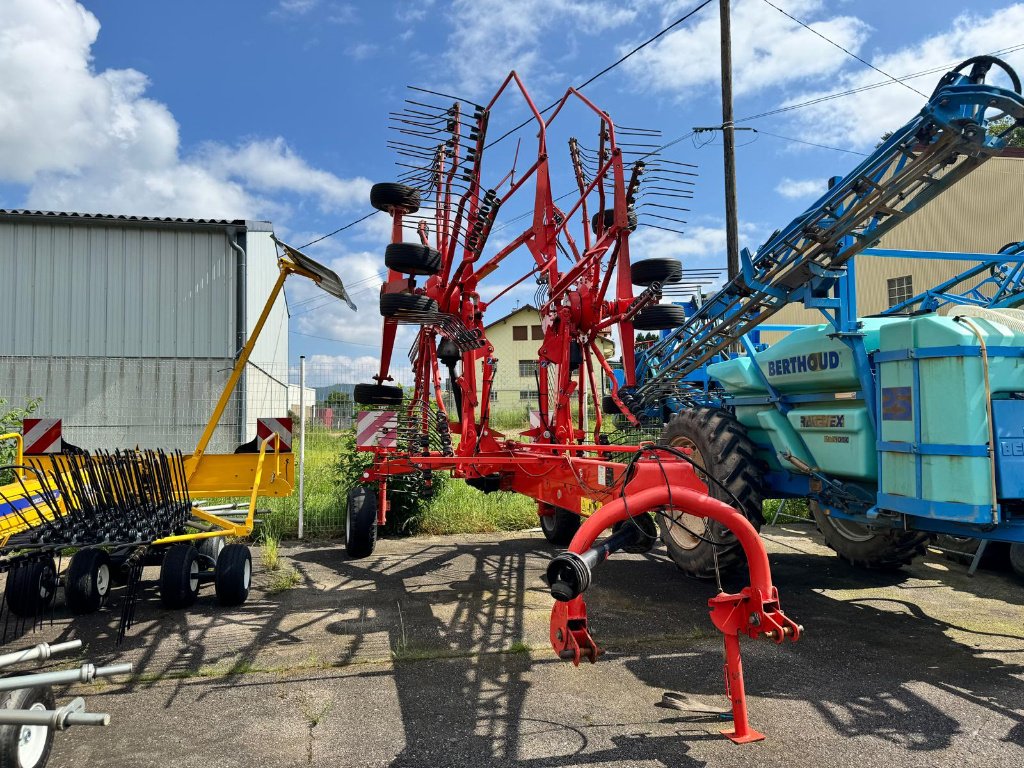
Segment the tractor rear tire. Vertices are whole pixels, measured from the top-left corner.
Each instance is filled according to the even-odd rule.
[[[582,522],[580,516],[565,509],[544,504],[541,504],[545,512],[540,514],[540,527],[545,537],[550,544],[560,547],[567,547],[579,529]]]
[[[79,549],[72,557],[67,571],[65,587],[66,602],[70,610],[76,614],[88,614],[99,610],[105,602],[109,594],[112,581],[112,569],[109,555],[106,551],[97,548]]]
[[[1010,563],[1013,570],[1019,577],[1024,578],[1024,543],[1014,543],[1010,546],[1009,555]]]
[[[416,319],[425,314],[438,312],[438,304],[434,299],[421,295],[406,293],[391,293],[380,295],[380,312],[382,316]]]
[[[389,269],[406,274],[426,276],[437,274],[441,268],[441,254],[436,250],[428,246],[416,243],[392,243],[385,248],[385,264]]]
[[[215,581],[215,590],[219,603],[224,606],[238,606],[244,604],[249,594],[251,585],[252,567],[251,551],[247,545],[237,543],[225,545],[220,552],[216,562]]]
[[[667,284],[680,282],[682,278],[682,264],[679,260],[670,258],[652,258],[635,262],[630,266],[631,282],[635,285],[647,287],[654,283]]]
[[[353,391],[353,399],[355,403],[370,406],[401,406],[403,398],[403,391],[401,387],[395,386],[372,384],[360,384],[355,385]]]
[[[389,213],[394,209],[404,214],[411,214],[419,210],[420,202],[420,192],[415,188],[395,183],[379,183],[372,186],[370,192],[370,201],[372,206],[378,210]]]
[[[7,606],[11,613],[21,618],[37,618],[52,604],[57,588],[57,573],[56,566],[52,558],[16,565],[8,571],[5,595]]]
[[[633,319],[634,330],[655,331],[675,329],[683,325],[686,320],[685,308],[672,304],[654,304],[641,309]]]
[[[171,546],[165,553],[160,571],[159,588],[161,602],[167,609],[183,609],[193,605],[199,593],[200,581],[200,565],[197,549],[189,542],[182,542]]]
[[[742,426],[732,415],[721,409],[698,407],[678,412],[666,426],[659,443],[690,451],[689,455],[698,467],[698,477],[708,485],[710,496],[735,507],[759,530],[763,522],[762,513],[763,492],[760,465],[753,445]],[[715,578],[715,547],[719,570],[724,571],[735,567],[745,561],[743,549],[733,533],[724,525],[707,519],[668,509],[658,519],[662,537],[670,556],[680,570],[689,576],[702,579]],[[704,470],[719,483],[705,481]]]
[[[361,486],[353,489],[348,493],[345,538],[346,551],[349,557],[355,559],[365,558],[373,553],[377,539],[377,495],[371,488]]]
[[[817,502],[809,501],[811,512],[827,544],[841,558],[856,566],[884,570],[893,570],[909,564],[915,556],[924,553],[929,534],[890,528],[874,529],[856,522],[833,517]]]

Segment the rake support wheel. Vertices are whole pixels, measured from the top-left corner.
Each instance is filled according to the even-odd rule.
[[[67,605],[74,614],[85,614],[95,612],[105,603],[110,591],[112,580],[112,570],[110,558],[106,551],[96,548],[80,549],[72,556],[68,569],[65,586]]]
[[[682,264],[679,260],[670,258],[652,258],[635,262],[630,265],[631,281],[634,285],[647,287],[655,283],[665,284],[676,283],[682,281]]]
[[[401,387],[395,386],[372,384],[356,384],[353,390],[353,399],[355,403],[372,406],[401,406],[403,399],[403,391]]]
[[[685,311],[682,307],[671,304],[656,304],[642,308],[633,319],[633,326],[635,330],[653,331],[668,330],[680,327],[685,323],[686,318]]]
[[[252,565],[251,551],[247,545],[237,543],[224,546],[217,559],[215,578],[215,589],[219,603],[224,606],[236,606],[244,604],[248,596],[251,587]]]
[[[161,567],[159,581],[160,600],[165,607],[171,609],[183,609],[193,605],[198,595],[200,583],[200,566],[198,552],[191,543],[183,542],[171,546],[165,553]]]
[[[380,312],[382,316],[414,320],[423,318],[422,316],[437,313],[438,305],[434,299],[416,294],[404,293],[389,293],[380,295]]]
[[[392,243],[385,248],[385,265],[392,270],[412,275],[428,276],[437,274],[441,270],[442,260],[441,254],[433,248],[416,243]]]
[[[549,543],[555,546],[562,547],[567,547],[579,529],[581,524],[580,516],[568,510],[544,504],[539,505],[540,525],[542,532]]]
[[[15,566],[8,574],[5,598],[8,607],[13,614],[22,618],[37,617],[52,604],[57,589],[57,574],[56,565],[51,557]]]
[[[420,192],[416,189],[405,185],[394,183],[378,183],[371,186],[370,197],[371,205],[378,210],[387,213],[394,211],[406,214],[416,213],[419,209],[420,203]]]
[[[365,558],[373,553],[377,539],[377,497],[373,490],[363,485],[352,490],[348,493],[345,538],[346,553],[353,559]]]
[[[0,768],[44,768],[50,755],[54,736],[54,729],[47,726],[6,724],[0,726]],[[54,711],[57,705],[52,690],[48,685],[0,692],[0,711],[5,710]]]

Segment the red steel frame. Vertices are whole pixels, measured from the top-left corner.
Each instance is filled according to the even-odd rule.
[[[417,287],[415,279],[390,269],[381,293],[410,292],[435,299],[440,313],[454,317],[480,337],[480,347],[462,354],[461,374],[453,384],[461,396],[461,412],[453,419],[444,408],[436,345],[447,333],[438,322],[421,324],[416,344],[413,404],[435,402],[459,441],[451,456],[434,451],[415,453],[373,447],[374,461],[363,480],[380,484],[378,522],[386,521],[388,477],[426,470],[449,470],[459,478],[500,477],[500,487],[537,498],[541,515],[559,508],[587,516],[568,550],[581,555],[593,545],[601,533],[627,518],[668,508],[718,521],[734,533],[746,552],[752,583],[737,594],[720,594],[709,601],[713,623],[725,634],[727,691],[733,704],[734,730],[726,734],[737,743],[764,738],[748,725],[739,651],[739,636],[797,640],[801,629],[781,613],[762,542],[753,526],[735,509],[712,498],[689,462],[641,447],[600,444],[601,412],[594,360],[611,379],[610,370],[597,345],[597,334],[617,324],[622,341],[623,368],[630,386],[634,375],[632,319],[640,309],[661,299],[656,288],[634,297],[630,273],[629,216],[644,164],[633,164],[629,180],[611,118],[573,88],[568,90],[545,121],[517,74],[512,72],[489,103],[467,121],[458,102],[448,111],[451,140],[439,148],[433,167],[434,243],[442,258],[441,270]],[[528,250],[535,265],[512,286],[535,274],[547,279],[548,299],[540,308],[544,335],[538,352],[540,425],[521,433],[530,443],[507,439],[489,425],[489,401],[497,363],[483,327],[487,303],[478,294],[481,281],[522,246]],[[569,144],[580,195],[566,212],[556,206],[550,185],[547,128],[570,99],[577,99],[599,118],[599,171],[587,183],[573,141]],[[507,90],[518,90],[537,126],[537,160],[516,180],[514,168],[491,191],[484,192],[480,175],[491,109]],[[585,604],[581,595],[568,602],[556,602],[551,617],[551,645],[560,656],[578,664],[582,657],[594,662],[601,651],[588,632]],[[525,188],[528,181],[535,181],[531,225],[478,266],[497,208]],[[397,328],[396,320],[385,317],[380,369],[374,380],[387,383]],[[597,210],[614,209],[611,226],[599,226],[592,238],[588,202],[597,199]],[[404,210],[393,209],[392,243],[402,242]],[[586,434],[582,418],[589,399],[596,415],[592,434]],[[582,349],[583,360],[575,374],[569,358],[573,341]],[[568,227],[578,213],[582,222],[582,244],[572,237]],[[629,479],[624,477],[625,461],[639,450]],[[429,244],[429,230],[423,222],[416,228],[423,244]],[[467,153],[462,146],[465,126],[475,140]],[[559,265],[559,244],[571,263],[564,272]],[[552,365],[556,372],[554,391],[549,389],[547,370]],[[462,192],[452,181],[464,174],[469,185]]]

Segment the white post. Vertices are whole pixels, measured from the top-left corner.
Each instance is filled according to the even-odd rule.
[[[306,421],[305,398],[305,355],[300,355],[299,384],[300,390],[299,397],[300,419],[299,451],[298,456],[298,538],[302,540],[304,531],[304,464]]]

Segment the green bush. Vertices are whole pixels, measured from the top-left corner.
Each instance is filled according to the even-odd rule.
[[[0,434],[15,432],[21,432],[23,419],[37,410],[42,398],[29,399],[24,408],[10,408],[6,399],[0,398]],[[16,457],[16,442],[12,440],[0,441],[0,467],[12,464]],[[14,478],[13,471],[5,469],[0,469],[0,486],[12,482]]]

